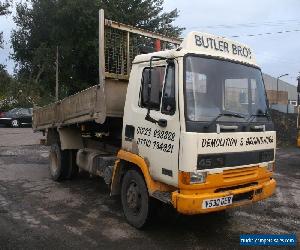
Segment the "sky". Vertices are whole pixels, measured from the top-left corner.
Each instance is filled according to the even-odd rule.
[[[179,17],[173,24],[186,28],[184,35],[191,31],[201,31],[227,37],[233,39],[250,46],[256,55],[256,59],[263,72],[271,75],[277,77],[283,74],[290,74],[282,79],[283,80],[296,85],[296,78],[300,70],[300,31],[294,32],[287,32],[280,34],[275,32],[300,30],[300,0],[233,0],[205,0],[165,0],[165,10],[169,11],[175,8],[179,9]],[[273,33],[266,35],[257,35],[256,34]],[[246,35],[255,35],[252,37]],[[231,36],[240,36],[234,38]]]
[[[11,48],[10,39],[10,34],[12,30],[16,27],[13,21],[12,15],[8,15],[10,16],[0,16],[0,32],[3,32],[3,36],[4,44],[3,43],[4,49],[0,49],[0,64],[6,65],[6,70],[7,68],[8,72],[12,74],[14,69],[14,60],[13,62],[10,58],[10,53],[12,53],[13,52]]]
[[[186,28],[183,34],[184,37],[189,31],[201,31],[223,36],[236,40],[250,46],[256,55],[257,62],[261,67],[263,72],[276,77],[283,74],[290,74],[282,79],[283,80],[296,85],[296,78],[300,70],[300,31],[293,30],[300,30],[300,0],[294,0],[210,0],[165,0],[164,7],[165,12],[177,8],[179,11],[179,17],[173,24]],[[5,46],[4,50],[0,50],[0,63],[7,65],[7,70],[13,74],[14,62],[8,58],[11,50],[9,41],[11,29],[16,28],[11,16],[9,17],[0,17],[0,31],[4,31]],[[233,38],[231,36],[239,36]]]

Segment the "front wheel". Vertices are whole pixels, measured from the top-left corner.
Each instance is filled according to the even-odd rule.
[[[128,170],[125,174],[122,182],[121,191],[121,197],[124,214],[128,222],[133,226],[137,228],[141,228],[145,226],[149,220],[150,216],[150,199],[145,181],[141,174],[135,170]]]

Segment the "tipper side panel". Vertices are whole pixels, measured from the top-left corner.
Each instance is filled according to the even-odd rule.
[[[105,119],[106,114],[104,109],[105,105],[103,95],[104,97],[104,91],[102,87],[98,85],[96,85],[83,91],[71,96],[66,98],[61,101],[54,103],[44,107],[34,109],[33,114],[33,128],[37,130],[46,128],[51,127],[58,127],[71,124],[85,122],[95,120],[103,123]]]

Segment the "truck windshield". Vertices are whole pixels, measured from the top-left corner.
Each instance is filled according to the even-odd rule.
[[[232,116],[226,119],[241,119],[241,117],[249,118],[258,114],[262,115],[267,112],[267,108],[265,92],[262,77],[261,71],[256,68],[236,63],[214,59],[203,58],[198,56],[187,56],[185,59],[185,92],[186,114],[187,119],[191,121],[211,121],[220,114],[226,112],[241,115],[239,116]]]

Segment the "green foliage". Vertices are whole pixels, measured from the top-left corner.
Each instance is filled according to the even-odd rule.
[[[98,83],[98,10],[104,7],[106,17],[117,21],[154,31],[162,32],[168,35],[179,36],[182,30],[181,28],[172,26],[172,22],[178,17],[178,12],[176,9],[170,12],[164,13],[162,8],[163,0],[44,0],[31,0],[17,4],[15,20],[17,27],[12,33],[11,40],[14,51],[13,58],[17,63],[18,78],[22,80],[26,79],[27,83],[36,91],[38,92],[41,97],[38,102],[45,99],[52,100],[54,95],[55,85],[55,70],[56,48],[59,47],[59,66],[60,98],[74,93],[94,84]]]
[[[13,82],[13,79],[8,73],[5,69],[5,66],[1,64],[0,65],[0,109],[3,110],[8,110],[10,107],[9,102],[5,99],[7,99],[7,96],[10,91],[10,88]],[[6,15],[10,13],[9,8],[10,5],[8,1],[0,1],[0,16]],[[2,38],[3,34],[4,33],[0,32],[0,49],[3,49],[3,40]]]
[[[5,0],[7,1],[0,1],[0,16],[2,15],[6,15],[10,13],[9,6],[10,8],[10,4],[9,1]]]
[[[4,98],[6,93],[8,93],[8,90],[11,83],[13,79],[11,77],[5,69],[3,65],[0,65],[0,99],[2,99]]]
[[[5,66],[0,64],[0,109],[6,111],[11,109],[15,107],[32,107],[35,102],[37,101],[36,92],[31,85],[26,82],[26,80],[22,81],[18,81],[21,79],[16,79],[13,77],[6,71]],[[0,1],[0,16],[7,15],[11,13],[9,8],[11,1]],[[2,32],[0,32],[0,48],[3,48]]]
[[[36,94],[40,91],[37,91],[38,86],[28,83],[26,79],[20,79],[11,77],[2,65],[0,68],[0,109],[5,111],[11,109],[15,107],[31,107],[36,104],[40,102],[40,97]]]
[[[10,10],[9,9],[10,5],[9,1],[5,0],[7,1],[0,1],[0,16],[1,16],[5,15],[10,14]],[[3,32],[0,32],[0,49],[3,49]]]
[[[172,22],[178,17],[179,13],[177,9],[175,9],[170,12],[163,12],[163,6],[164,0],[118,0],[120,1],[112,0],[103,0],[101,7],[105,10],[106,16],[110,19],[123,23],[128,24],[139,27],[144,29],[161,33],[171,36],[178,37],[184,29],[172,25]]]

